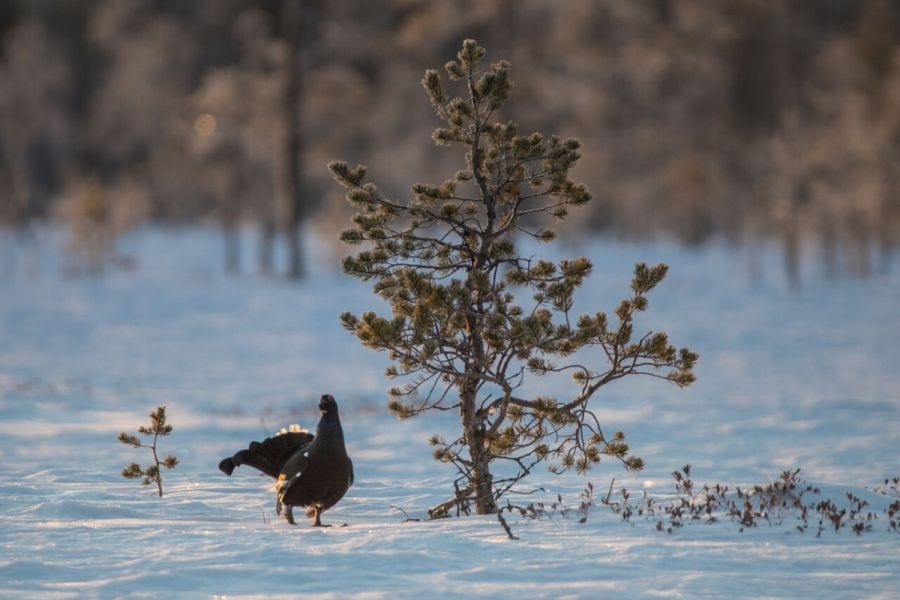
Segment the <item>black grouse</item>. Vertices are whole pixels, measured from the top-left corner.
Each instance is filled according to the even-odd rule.
[[[280,515],[283,506],[288,521],[294,525],[292,506],[308,507],[307,516],[315,518],[314,526],[323,526],[320,515],[339,501],[353,483],[353,467],[346,450],[336,400],[327,394],[321,397],[319,404],[321,417],[315,436],[305,431],[284,432],[260,442],[252,441],[249,447],[220,462],[219,467],[225,474],[231,475],[235,467],[241,465],[251,466],[276,479],[276,510]]]

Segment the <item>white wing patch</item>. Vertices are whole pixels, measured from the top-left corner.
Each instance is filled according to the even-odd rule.
[[[283,435],[289,433],[309,433],[309,429],[303,428],[298,424],[292,424],[287,428],[282,428],[278,431],[276,435]]]

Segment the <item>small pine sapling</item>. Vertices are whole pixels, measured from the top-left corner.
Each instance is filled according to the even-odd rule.
[[[150,413],[151,423],[150,427],[139,426],[138,433],[145,436],[153,436],[152,442],[148,444],[143,443],[139,437],[122,432],[118,436],[118,440],[123,443],[136,448],[150,448],[154,463],[143,469],[138,463],[131,463],[121,471],[121,475],[126,478],[131,479],[143,478],[143,485],[148,486],[154,481],[157,485],[159,496],[163,496],[161,468],[172,469],[178,464],[178,459],[172,455],[168,455],[160,462],[157,451],[158,437],[169,435],[174,428],[166,423],[165,406],[159,406],[156,410]]]

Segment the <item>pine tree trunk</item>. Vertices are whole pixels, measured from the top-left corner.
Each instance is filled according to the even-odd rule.
[[[461,396],[461,417],[471,463],[470,481],[475,498],[476,514],[493,514],[497,512],[497,507],[493,493],[493,479],[490,469],[490,463],[484,443],[484,423],[478,416],[475,409],[475,389],[467,383],[463,389]]]

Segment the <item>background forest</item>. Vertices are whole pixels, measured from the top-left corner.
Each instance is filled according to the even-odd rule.
[[[0,225],[25,232],[48,218],[64,221],[81,256],[94,268],[113,257],[116,236],[146,222],[169,224],[218,223],[226,234],[226,267],[303,274],[300,237],[305,230],[332,241],[350,214],[324,165],[336,156],[368,164],[388,194],[406,194],[410,181],[439,180],[455,170],[454,158],[426,147],[436,119],[415,83],[426,67],[441,64],[465,37],[476,37],[488,50],[488,60],[511,59],[516,93],[506,115],[524,128],[580,138],[584,156],[574,176],[591,188],[597,200],[568,225],[569,234],[602,232],[628,238],[670,237],[694,245],[716,238],[741,245],[772,241],[783,248],[788,277],[797,277],[801,255],[816,257],[827,275],[864,275],[885,268],[900,236],[900,5],[892,0],[628,0],[383,0],[376,2],[305,0],[0,0]],[[258,230],[257,265],[240,265],[239,230]],[[278,265],[279,245],[286,249],[287,264]]]

